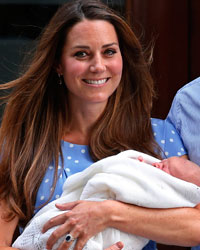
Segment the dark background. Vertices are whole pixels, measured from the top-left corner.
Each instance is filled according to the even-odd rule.
[[[200,55],[200,0],[104,0],[109,6],[117,10],[127,18],[144,46],[148,46],[151,40],[155,40],[154,59],[151,70],[154,79],[157,92],[157,98],[154,102],[152,114],[152,117],[165,118],[169,110],[173,98],[177,90],[182,86],[200,75],[200,69],[199,65]],[[68,0],[0,0],[0,84],[14,79],[19,75],[20,69],[24,57],[30,49],[34,47],[34,41],[38,36],[43,28],[60,5]],[[171,246],[158,245],[158,249],[190,249]]]
[[[143,34],[142,39],[146,45],[150,40],[155,39],[154,60],[152,67],[152,71],[155,81],[158,97],[154,104],[152,116],[160,118],[165,118],[169,110],[174,95],[179,88],[188,82],[200,76],[200,0],[126,0],[126,16],[138,32],[138,34]]]

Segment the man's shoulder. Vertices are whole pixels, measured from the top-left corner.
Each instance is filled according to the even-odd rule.
[[[178,90],[176,96],[185,95],[191,95],[199,93],[198,94],[200,93],[200,77],[199,77],[186,84],[181,88]]]

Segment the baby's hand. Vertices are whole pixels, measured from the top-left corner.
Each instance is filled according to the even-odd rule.
[[[141,162],[145,162],[143,157],[141,156],[140,155],[137,159]]]

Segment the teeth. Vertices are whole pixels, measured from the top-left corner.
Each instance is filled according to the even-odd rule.
[[[107,81],[107,77],[106,79],[96,80],[83,80],[89,84],[94,84],[98,85],[103,84]]]

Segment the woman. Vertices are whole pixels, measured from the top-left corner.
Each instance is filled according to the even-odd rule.
[[[1,86],[1,89],[13,89],[6,99],[7,104],[5,110],[1,127],[0,142],[1,153],[0,178],[1,209],[0,234],[1,249],[8,249],[11,244],[13,233],[18,224],[23,227],[40,208],[50,201],[56,199],[62,192],[62,186],[67,176],[88,167],[92,162],[120,152],[127,149],[134,149],[161,158],[160,149],[154,138],[160,143],[166,155],[185,154],[182,144],[172,125],[162,121],[150,118],[153,93],[153,82],[140,43],[130,28],[124,20],[99,1],[92,0],[70,1],[61,7],[52,19],[42,35],[32,62],[24,74],[16,80]],[[51,236],[46,244],[49,250],[60,236],[69,234],[77,239],[76,250],[81,249],[89,238],[108,227],[114,227],[120,230],[149,238],[163,243],[189,245],[199,243],[198,231],[200,214],[199,210],[190,208],[163,210],[145,209],[115,201],[93,202],[78,201],[66,204],[56,205],[60,210],[72,210],[49,221],[43,229],[44,232],[54,225],[61,225]],[[58,249],[68,249],[72,242],[66,239]],[[189,235],[188,230],[193,230],[193,234]]]

